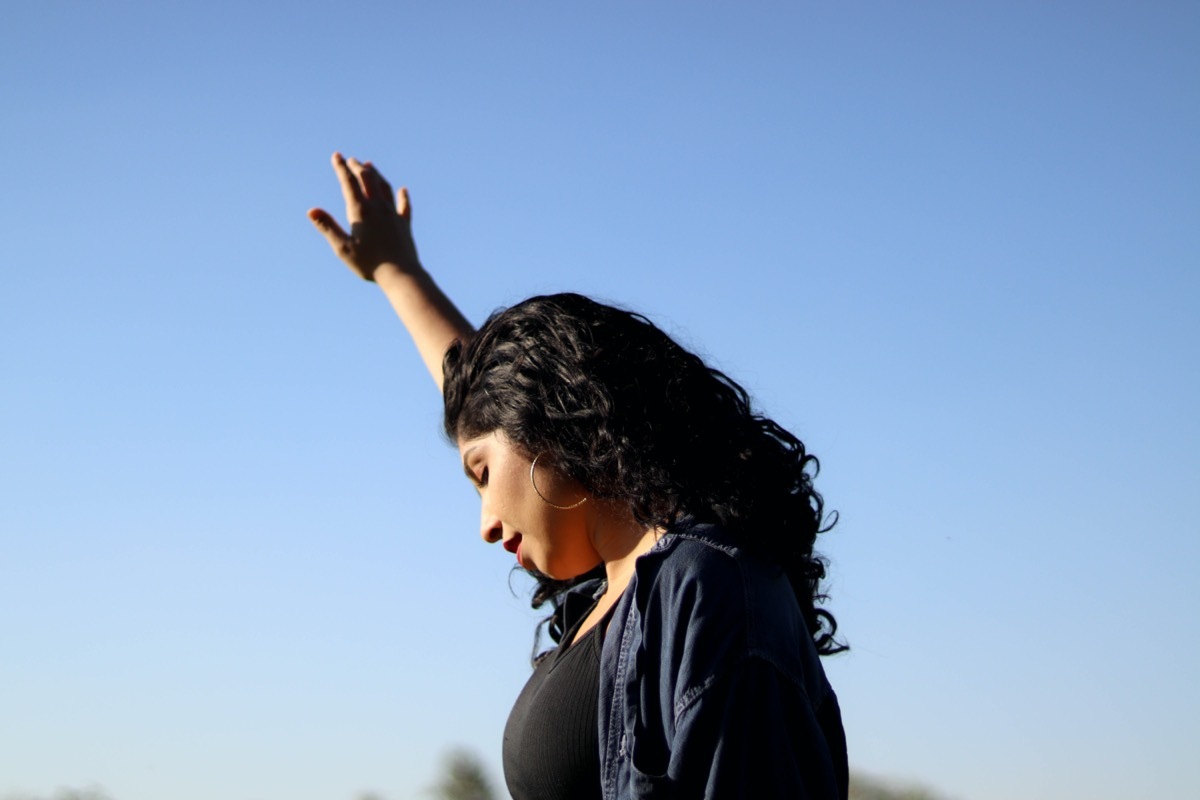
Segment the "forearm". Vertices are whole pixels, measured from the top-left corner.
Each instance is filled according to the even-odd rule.
[[[443,384],[442,362],[445,352],[456,339],[468,340],[474,333],[474,329],[458,309],[436,284],[431,276],[420,266],[401,268],[393,264],[383,264],[375,271],[374,278],[410,334],[424,362],[440,391]]]

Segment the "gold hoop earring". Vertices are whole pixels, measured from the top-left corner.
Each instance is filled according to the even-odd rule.
[[[543,502],[552,507],[561,510],[568,510],[576,508],[584,503],[588,499],[586,493],[582,499],[571,505],[559,505],[550,501],[541,493],[536,484],[535,477],[535,471],[537,462],[540,457],[540,454],[533,459],[530,470],[530,482],[535,492]]]

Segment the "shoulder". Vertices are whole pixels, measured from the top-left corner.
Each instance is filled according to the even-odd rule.
[[[697,606],[714,604],[731,613],[744,604],[744,598],[741,554],[721,528],[710,525],[689,526],[670,530],[664,534],[650,551],[638,558],[635,568],[635,604],[644,613],[667,613],[677,617],[681,612],[697,610]]]
[[[790,586],[782,569],[743,551],[719,525],[693,523],[686,521],[666,532],[652,550],[638,559],[635,572],[633,601],[643,632],[653,639],[663,638],[669,640],[719,639],[722,650],[731,655],[734,650],[746,654],[758,648],[765,618],[771,617],[774,629],[797,608]]]
[[[652,549],[639,558],[637,565],[639,575],[654,573],[668,579],[682,579],[695,574],[697,570],[719,572],[733,568],[742,554],[727,532],[716,524],[691,523],[686,521],[662,534]]]
[[[781,602],[788,607],[795,602],[783,569],[744,551],[720,525],[685,521],[664,534],[654,548],[638,559],[635,571],[639,601],[649,601],[653,598],[691,605],[716,603],[731,613],[746,613],[762,602]],[[765,589],[770,597],[761,597]]]
[[[730,664],[748,656],[764,659],[792,674],[802,670],[812,644],[787,574],[780,566],[743,550],[719,525],[686,523],[667,532],[653,549],[638,560],[634,602],[644,638],[656,646],[685,645],[683,649],[708,655],[716,663]]]
[[[639,577],[653,575],[656,579],[673,582],[694,581],[703,578],[725,575],[732,578],[740,569],[740,562],[747,556],[724,528],[717,524],[692,522],[686,519],[663,534],[652,549],[638,559],[637,570]]]

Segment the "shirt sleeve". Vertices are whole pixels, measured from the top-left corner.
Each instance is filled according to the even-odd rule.
[[[809,643],[793,594],[785,577],[729,556],[716,549],[684,544],[653,574],[640,575],[635,590],[640,617],[630,681],[622,703],[628,737],[629,797],[645,800],[719,800],[789,798],[836,800],[846,797],[846,753],[837,700]]]
[[[649,782],[655,789],[645,797],[696,798],[844,798],[844,777],[838,776],[837,759],[831,754],[845,743],[826,741],[827,729],[841,734],[840,716],[835,696],[829,691],[819,711],[813,708],[802,688],[766,660],[748,657],[710,686],[677,716],[665,780]]]

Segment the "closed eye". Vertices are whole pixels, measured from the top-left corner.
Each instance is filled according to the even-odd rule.
[[[488,470],[486,464],[482,469],[481,473],[477,476],[473,470],[465,464],[463,465],[464,473],[468,479],[478,491],[487,485],[488,477]]]
[[[467,450],[463,455],[462,467],[465,475],[468,479],[477,489],[481,489],[488,484],[488,470],[486,462],[486,457],[482,454],[472,459],[472,454],[479,448],[479,444]],[[481,471],[477,476],[474,470],[469,464],[473,461],[477,466],[481,464]]]

